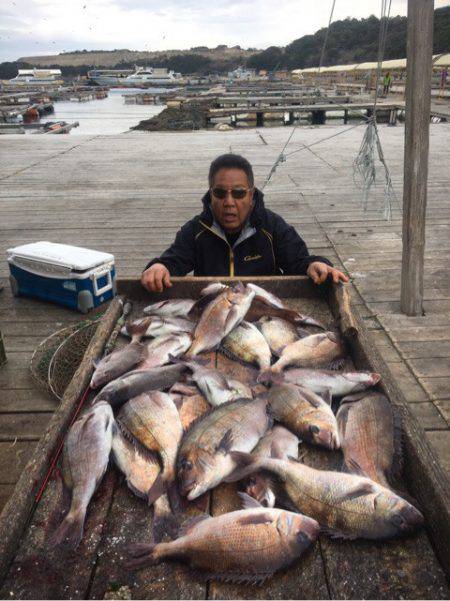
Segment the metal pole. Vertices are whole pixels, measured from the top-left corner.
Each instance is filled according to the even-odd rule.
[[[407,50],[406,112],[404,166],[403,220],[403,244],[401,290],[401,311],[413,317],[423,315],[423,281],[428,165],[430,110],[431,100],[431,82],[434,4],[434,0],[408,0]]]

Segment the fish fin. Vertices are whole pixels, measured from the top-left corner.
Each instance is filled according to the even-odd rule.
[[[159,561],[154,554],[157,545],[153,544],[139,543],[127,545],[125,551],[129,558],[125,562],[125,567],[129,569],[139,569],[148,566],[156,565]]]
[[[223,344],[220,344],[217,349],[220,353],[232,360],[244,366],[253,365],[253,363],[249,362],[246,361],[239,357],[231,351],[224,347]]]
[[[257,378],[257,382],[261,384],[281,384],[285,382],[285,377],[283,372],[273,372],[270,368],[260,373]]]
[[[311,334],[308,330],[305,329],[300,327],[296,327],[297,335],[298,335],[300,339],[305,338]]]
[[[234,324],[234,328],[237,325],[234,323],[239,312],[239,308],[235,305],[232,305],[225,320],[225,322],[223,326],[223,330],[226,332],[229,331],[230,324]]]
[[[259,514],[255,515],[251,513],[248,515],[244,515],[243,517],[239,518],[238,522],[242,525],[254,525],[259,524],[272,523],[273,519],[270,514]]]
[[[274,570],[263,572],[251,573],[253,572],[217,572],[194,570],[194,572],[199,579],[209,581],[213,580],[218,581],[238,584],[257,585],[261,585],[269,578],[273,576]]]
[[[287,458],[288,460],[293,462],[302,464],[303,463],[303,459],[307,453],[307,451],[305,451],[305,452],[300,455],[302,456],[296,457],[289,455]]]
[[[238,451],[230,451],[229,454],[236,465],[244,467],[251,465],[256,462],[255,457],[249,453],[246,453]]]
[[[322,323],[311,317],[306,315],[299,314],[298,319],[298,323],[305,325],[317,327],[323,330],[326,330],[326,328]]]
[[[342,404],[356,402],[362,399],[366,396],[367,396],[367,390],[362,391],[358,392],[352,394],[346,395],[342,398],[341,402],[341,406],[343,405]]]
[[[147,499],[148,505],[153,505],[156,500],[160,497],[167,492],[166,482],[165,481],[159,472],[154,482],[150,488],[147,492]]]
[[[325,402],[331,407],[332,403],[332,390],[329,388],[324,387],[318,394],[324,401]]]
[[[204,494],[198,497],[190,503],[192,505],[202,513],[206,514],[208,513],[209,505],[209,495],[208,493],[204,493]]]
[[[210,514],[202,514],[191,517],[187,518],[181,525],[178,530],[178,535],[177,533],[178,538],[187,535],[192,532],[196,525],[205,520],[211,518]]]
[[[143,337],[145,334],[152,320],[152,317],[145,318],[139,319],[138,320],[126,323],[125,326],[128,335],[132,337],[135,336]]]
[[[183,506],[183,502],[181,498],[176,480],[166,483],[166,487],[171,509],[175,513],[181,513]]]
[[[242,502],[242,508],[247,509],[259,508],[263,507],[259,501],[244,492],[238,492],[238,496],[239,496]]]
[[[225,433],[220,441],[216,447],[216,451],[219,452],[223,452],[221,453],[227,454],[231,449],[232,443],[233,445],[232,429],[228,429]]]
[[[325,526],[321,526],[321,533],[325,534],[331,538],[333,539],[337,539],[354,540],[357,538],[357,535],[353,534],[344,533],[341,531]]]
[[[347,472],[350,473],[356,474],[362,476],[367,477],[363,469],[358,462],[354,459],[350,457],[344,460],[345,467]]]
[[[333,360],[329,363],[329,369],[335,371],[339,370],[344,368],[345,364],[345,358],[341,357],[342,358],[337,358]]]
[[[93,359],[92,362],[93,365],[96,370],[97,368],[101,362],[103,360],[98,358],[97,359]]]
[[[184,399],[183,395],[180,399],[180,397],[176,397],[171,395],[172,400],[177,409],[178,413],[180,411],[184,403]]]
[[[51,546],[56,546],[63,545],[70,549],[76,549],[81,541],[82,540],[85,517],[85,512],[79,512],[71,517],[70,512],[65,517],[57,529],[51,537],[49,542]]]
[[[168,499],[163,495],[154,503],[153,510],[153,522],[152,526],[153,540],[155,542],[159,542],[164,538],[168,537],[172,539],[176,538],[179,528],[179,524],[177,519],[170,510]]]
[[[341,406],[340,406],[336,415],[336,419],[338,427],[340,439],[345,439],[345,435],[348,418],[348,414],[349,410],[348,406],[341,402]]]
[[[335,500],[338,502],[343,502],[357,498],[372,493],[377,492],[377,486],[369,480],[366,480],[353,488],[344,492],[344,493]]]
[[[279,459],[283,459],[284,457],[283,451],[281,449],[279,445],[275,440],[271,444],[270,453],[270,457],[272,458]]]
[[[326,335],[328,338],[328,339],[337,344],[341,343],[342,342],[338,334],[334,331],[328,331],[327,330]]]
[[[219,290],[219,291],[205,295],[196,301],[188,312],[187,315],[188,318],[194,321],[198,319],[203,312],[207,305],[223,292],[223,290]]]

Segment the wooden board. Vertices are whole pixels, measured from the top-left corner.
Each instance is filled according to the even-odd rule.
[[[427,535],[424,531],[407,541],[384,543],[330,541],[325,537],[289,569],[278,574],[260,588],[212,582],[206,584],[177,563],[164,564],[134,573],[124,569],[125,546],[131,542],[142,542],[151,540],[151,512],[143,501],[134,497],[114,469],[110,469],[89,509],[85,540],[78,551],[64,558],[64,564],[52,551],[46,552],[48,536],[64,512],[59,478],[51,481],[15,554],[13,562],[5,577],[0,592],[11,598],[20,597],[101,598],[123,591],[135,598],[267,598],[271,599],[290,598],[391,598],[397,596],[407,598],[445,598],[448,593],[443,572],[434,554]],[[362,320],[355,319],[341,295],[334,290],[318,289],[304,278],[268,278],[259,283],[285,299],[288,305],[332,325],[331,309],[341,325],[350,324],[358,330],[349,341],[353,359],[359,368],[379,369],[381,364],[374,363],[375,351],[367,347]],[[426,470],[426,485],[429,501],[420,496],[431,531],[442,551],[446,544],[436,534],[442,520],[441,490],[435,491],[435,473],[427,467],[429,449],[422,440],[421,470]],[[421,478],[417,467],[410,463],[418,455],[414,443],[418,435],[413,417],[405,414],[408,423],[406,429],[409,441],[406,447],[406,477],[416,495]],[[222,485],[212,492],[210,508],[212,515],[239,508],[236,486]],[[255,379],[255,370],[234,362],[218,353],[213,360],[220,369],[252,384]],[[208,280],[188,278],[175,281],[168,295],[175,297],[195,296]],[[119,286],[135,299],[136,311],[150,298],[135,282],[124,281]],[[401,404],[394,383],[387,381],[385,390]],[[330,455],[321,453],[320,461],[330,461]],[[429,507],[437,498],[438,503],[431,513]],[[64,565],[70,566],[71,574],[64,573]],[[39,570],[40,576],[33,580],[34,570]]]

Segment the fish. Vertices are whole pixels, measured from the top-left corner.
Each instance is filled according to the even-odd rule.
[[[346,349],[340,337],[335,332],[328,332],[310,335],[286,346],[282,349],[280,357],[277,362],[272,365],[269,371],[273,373],[279,373],[285,368],[289,366],[308,367],[316,368],[328,365],[334,367],[340,366],[344,357],[346,356]],[[260,383],[265,381],[266,375],[261,374],[259,379]]]
[[[197,387],[188,386],[183,384],[176,383],[170,390],[169,392],[177,408],[184,431],[187,431],[193,422],[209,411],[211,407],[204,395],[200,393]]]
[[[275,295],[267,291],[263,288],[257,285],[252,283],[248,283],[247,286],[250,289],[254,291],[257,299],[261,300],[271,306],[281,309],[285,309],[285,306],[281,299],[280,299]]]
[[[170,362],[170,356],[176,357],[185,353],[191,345],[192,341],[192,336],[184,331],[156,338],[147,345],[145,358],[135,368],[145,370],[161,366]]]
[[[105,386],[101,390],[93,400],[92,405],[101,401],[107,401],[113,408],[118,408],[126,401],[143,393],[153,390],[167,390],[179,380],[186,368],[182,363],[175,365],[168,365],[152,369],[142,370],[133,370],[110,382]]]
[[[150,337],[155,338],[180,332],[193,333],[195,329],[196,323],[190,319],[182,317],[173,317],[169,316],[167,317],[152,316],[145,318],[147,328],[144,334],[144,337]],[[128,324],[121,329],[121,333],[126,336],[129,336],[129,326]],[[140,322],[144,320],[136,320]]]
[[[267,470],[276,475],[281,482],[290,501],[301,512],[315,519],[321,526],[323,531],[336,538],[347,538],[352,539],[361,538],[379,540],[394,538],[409,534],[423,524],[424,520],[419,510],[393,492],[368,478],[346,473],[315,469],[293,459],[285,460],[234,452],[233,459],[243,465],[253,465],[255,470]]]
[[[166,300],[160,301],[147,306],[143,310],[144,315],[156,315],[162,317],[186,317],[196,301],[192,299],[168,299]]]
[[[242,383],[226,376],[217,369],[204,365],[198,358],[193,360],[171,357],[171,360],[188,368],[192,373],[192,379],[206,398],[209,404],[216,407],[224,403],[241,398],[252,398],[253,396],[251,389]]]
[[[195,329],[193,343],[186,356],[193,357],[202,352],[216,349],[224,338],[244,319],[254,297],[254,292],[247,290],[241,286],[237,286],[232,289],[227,289],[219,295],[206,306]]]
[[[276,317],[263,316],[255,324],[261,332],[268,344],[272,353],[279,357],[283,348],[287,345],[297,341],[300,338],[297,326],[286,320]]]
[[[260,370],[264,371],[270,368],[271,362],[271,350],[266,340],[256,326],[243,320],[239,325],[232,330],[222,341],[220,350],[233,359],[236,359],[245,363],[256,364]]]
[[[252,456],[265,456],[269,457],[274,456],[281,459],[288,459],[289,457],[298,458],[298,451],[300,440],[288,430],[280,425],[275,425],[272,429],[267,432],[260,440],[252,452]],[[276,499],[276,485],[272,478],[265,472],[257,472],[243,482],[243,490],[250,496],[256,499],[262,506],[269,507],[274,507]],[[239,468],[230,475],[226,482],[232,482],[244,479],[248,474],[245,468]]]
[[[342,399],[337,415],[337,420],[345,467],[350,472],[369,477],[386,488],[390,487],[389,480],[395,476],[394,460],[400,461],[401,457],[398,452],[398,442],[399,438],[398,429],[395,423],[393,409],[389,400],[381,393],[369,391],[347,396]]]
[[[324,447],[333,450],[339,449],[340,444],[336,419],[329,404],[320,397],[308,389],[292,384],[282,384],[272,386],[268,393],[270,408],[273,417],[306,442]]]
[[[254,322],[266,316],[271,317],[275,317],[283,319],[297,326],[306,325],[310,325],[318,327],[324,330],[326,329],[324,325],[310,316],[300,314],[298,311],[287,308],[280,308],[269,303],[266,300],[259,296],[255,296],[245,318],[248,322]]]
[[[108,403],[102,402],[95,405],[74,422],[69,431],[65,440],[63,450],[62,472],[64,484],[71,493],[71,502],[69,511],[51,538],[52,544],[57,545],[64,543],[70,548],[75,549],[82,539],[85,519],[89,502],[102,479],[107,467],[112,444],[112,435],[114,424],[114,417],[111,407]]]
[[[155,545],[145,544],[136,544],[128,548],[127,568],[136,569],[162,562],[172,558],[181,560],[197,570],[201,570],[207,578],[240,582],[260,583],[273,575],[276,571],[287,567],[307,550],[317,539],[320,528],[316,521],[306,516],[281,509],[270,509],[260,506],[255,500],[243,495],[246,508],[213,517],[204,514],[186,522],[180,531],[178,538],[170,542]]]
[[[177,450],[183,434],[183,430],[178,411],[170,395],[159,391],[151,391],[130,399],[121,409],[117,417],[117,423],[122,433],[131,441],[135,439],[148,450],[157,453],[162,461],[162,470],[147,493],[149,505],[153,503],[159,497],[167,491],[175,509],[178,505],[175,482],[175,469]]]
[[[112,442],[112,456],[119,470],[124,474],[128,488],[137,496],[148,501],[148,492],[152,487],[161,471],[161,467],[156,454],[148,450],[135,440],[131,441],[122,434],[119,428],[114,428]],[[163,495],[153,502],[153,539],[160,541],[165,534],[173,535],[176,531],[177,522],[171,511],[167,495]]]
[[[266,397],[259,397],[255,399],[240,399],[223,404],[215,408],[195,422],[184,435],[179,448],[177,460],[177,471],[181,494],[191,501],[217,485],[230,475],[236,466],[229,453],[233,450],[250,452],[271,425],[271,419],[267,413],[268,401]]]
[[[98,388],[119,377],[133,368],[141,362],[147,354],[146,347],[139,342],[135,341],[111,353],[96,363],[95,369],[91,379],[90,386],[93,389]]]
[[[326,370],[302,368],[294,368],[283,371],[284,381],[287,382],[300,385],[309,389],[318,394],[328,389],[333,397],[346,395],[364,390],[376,385],[382,377],[377,373],[363,371],[357,372],[339,372],[332,370]]]

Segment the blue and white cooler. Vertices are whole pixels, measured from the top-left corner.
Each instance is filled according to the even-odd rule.
[[[15,296],[28,296],[60,304],[84,313],[106,301],[114,297],[116,289],[115,284],[115,278],[114,255],[107,253],[69,245],[41,241],[8,249],[8,260],[10,271],[10,282],[12,291]]]

